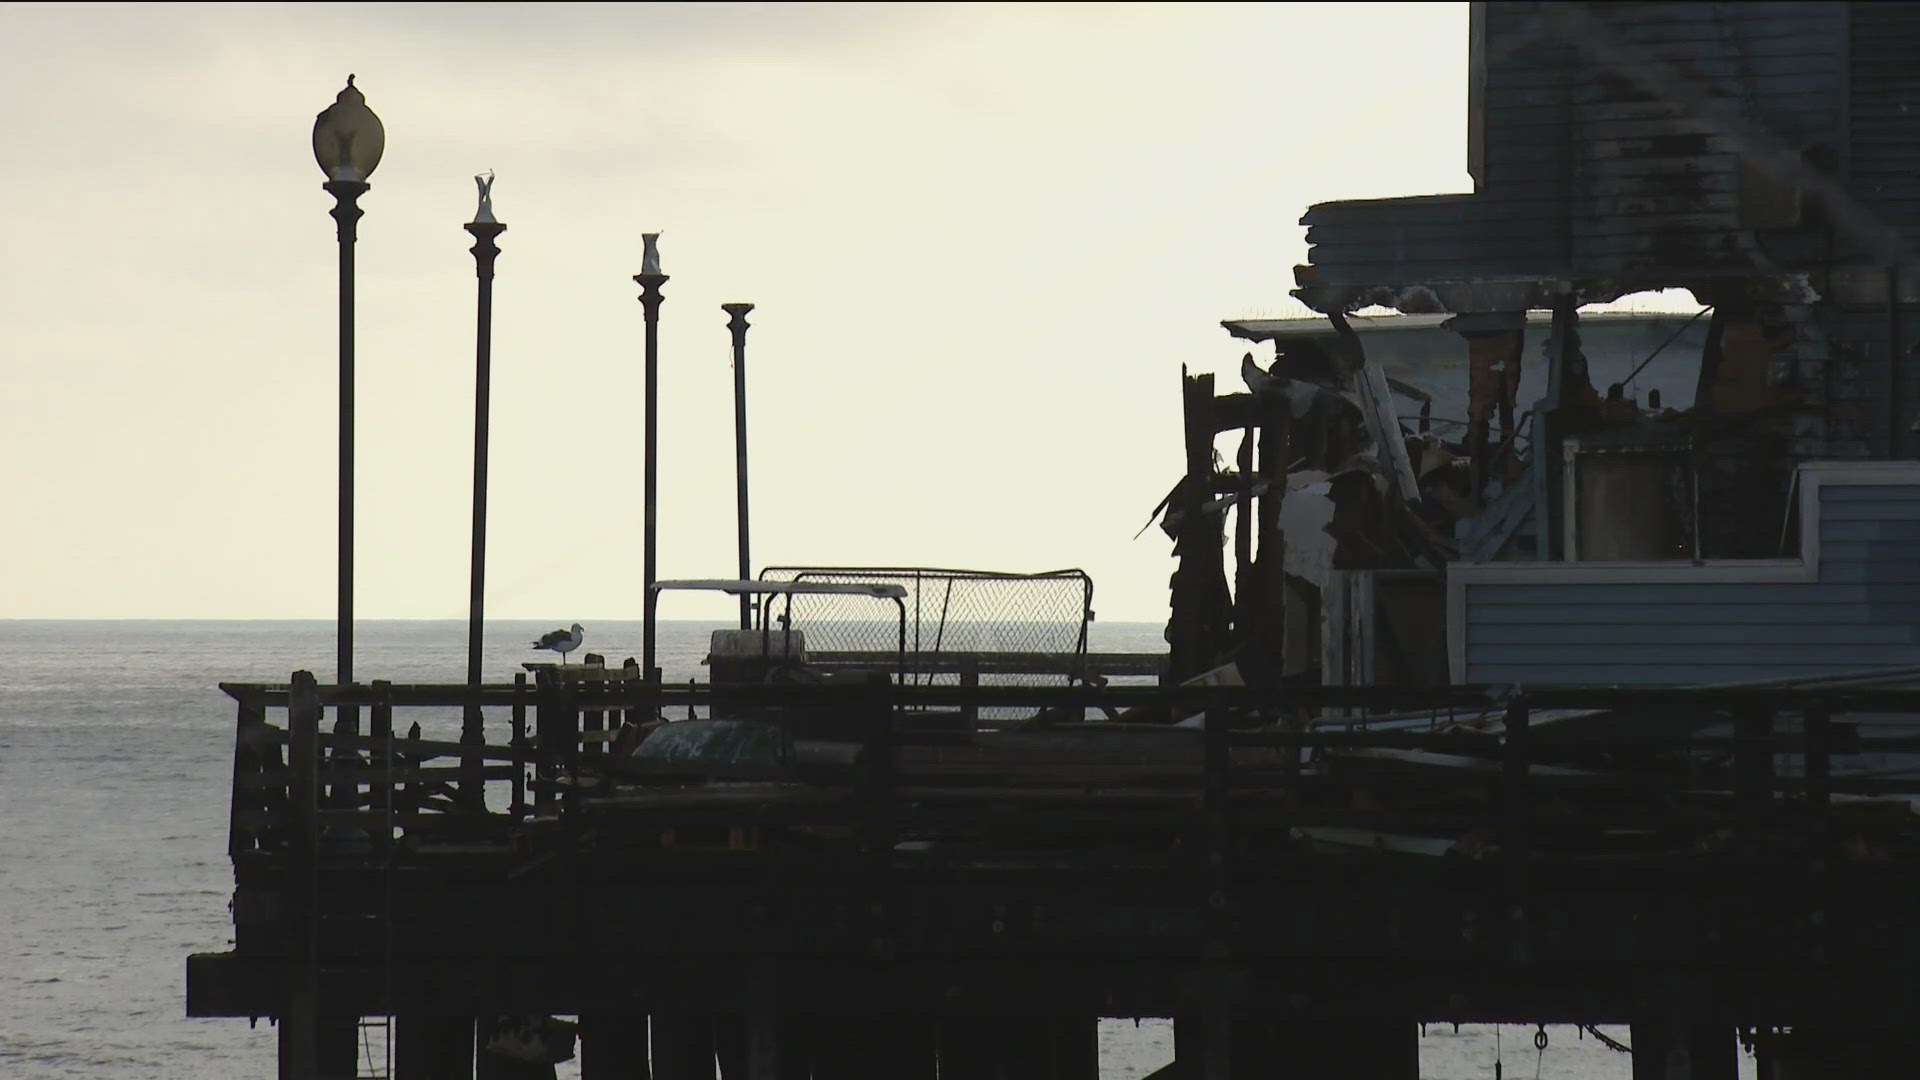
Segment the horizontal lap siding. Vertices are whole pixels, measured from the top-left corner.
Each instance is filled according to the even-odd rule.
[[[1466,673],[1469,682],[1552,684],[1667,684],[1732,682],[1920,664],[1920,485],[1829,485],[1822,487],[1819,579],[1810,582],[1637,584],[1472,584],[1467,586]]]
[[[1888,3],[1851,6],[1851,107],[1848,126],[1851,192],[1880,222],[1895,229],[1909,246],[1920,241],[1920,67],[1913,59],[1920,46],[1920,5]]]
[[[1332,286],[1416,285],[1490,278],[1666,278],[1750,271],[1754,242],[1740,215],[1741,155],[1748,146],[1793,155],[1821,143],[1835,157],[1847,126],[1847,7],[1821,4],[1495,3],[1485,8],[1484,81],[1478,117],[1483,143],[1477,194],[1438,200],[1350,201],[1318,205],[1307,213],[1309,258],[1319,282]],[[1869,83],[1892,87],[1856,116],[1856,157],[1903,212],[1920,183],[1912,180],[1914,155],[1901,74]],[[1904,29],[1905,16],[1883,17],[1875,25]],[[1883,52],[1904,58],[1904,37]]]
[[[1737,269],[1751,265],[1752,255],[1734,240],[1743,230],[1735,189],[1718,178],[1735,176],[1750,126],[1770,132],[1804,132],[1816,126],[1809,113],[1837,125],[1844,64],[1841,11],[1820,6],[1615,4],[1581,6],[1597,24],[1585,37],[1599,63],[1586,68],[1575,94],[1575,192],[1587,215],[1573,223],[1575,272],[1589,277]],[[1694,176],[1717,178],[1708,187],[1693,184]]]

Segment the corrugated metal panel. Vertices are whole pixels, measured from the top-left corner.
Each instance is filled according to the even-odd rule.
[[[1920,663],[1920,510],[1920,486],[1828,483],[1821,488],[1819,532],[1822,539],[1818,580],[1803,582],[1691,582],[1675,584],[1519,583],[1469,584],[1466,589],[1466,678],[1473,682],[1596,683],[1711,683]]]

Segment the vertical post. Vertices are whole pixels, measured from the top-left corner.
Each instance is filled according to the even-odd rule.
[[[744,1034],[745,1068],[746,1080],[782,1080],[781,1064],[783,1056],[778,987],[778,974],[773,960],[766,960],[755,965],[750,976],[751,982]]]
[[[1831,742],[1831,717],[1827,705],[1807,706],[1803,714],[1805,797],[1811,823],[1813,844],[1816,852],[1824,853],[1827,836],[1827,816],[1831,801],[1830,762]]]
[[[246,781],[246,777],[257,777],[269,769],[277,770],[279,750],[264,743],[261,737],[268,734],[264,708],[248,701],[240,701],[238,710],[230,817],[229,858],[254,850],[262,834],[262,830],[241,824],[240,815],[243,810],[270,808],[276,800],[269,791],[251,786]]]
[[[862,830],[868,852],[884,857],[893,846],[892,793],[894,782],[894,742],[891,684],[885,674],[870,674],[862,690],[859,705],[863,738],[861,781],[863,812]]]
[[[980,687],[980,667],[978,657],[973,655],[965,655],[960,660],[958,676],[958,684],[963,693],[962,714],[966,730],[971,732],[978,726],[979,714],[978,700],[974,693]]]
[[[1729,1026],[1690,1024],[1667,1019],[1641,1017],[1629,1026],[1633,1049],[1631,1076],[1636,1080],[1733,1080],[1737,1076],[1739,1049],[1734,1030]]]
[[[647,1018],[645,1014],[606,1009],[582,1011],[580,1015],[579,1044],[580,1072],[582,1080],[649,1080],[651,1074]]]
[[[1231,756],[1226,708],[1217,701],[1207,701],[1203,718],[1203,804],[1205,868],[1200,878],[1206,888],[1204,950],[1208,959],[1224,959],[1229,953],[1232,928],[1231,895],[1231,838],[1228,810]],[[1211,1063],[1218,1047],[1210,1033],[1206,1059]],[[1218,1010],[1209,1010],[1207,1022],[1209,1032],[1213,1030]],[[1206,1076],[1215,1076],[1209,1063]],[[1209,697],[1218,692],[1209,687]]]
[[[477,692],[482,683],[482,661],[489,443],[491,335],[494,269],[499,250],[495,240],[507,227],[493,218],[490,200],[492,177],[474,177],[481,193],[475,219],[463,226],[476,240],[470,251],[475,261],[477,290],[475,356],[476,366],[467,679],[469,692]],[[470,808],[484,808],[484,783],[477,748],[484,744],[483,715],[478,701],[469,701],[464,709],[461,740],[464,749],[458,788],[461,803]]]
[[[1285,536],[1280,525],[1280,513],[1285,496],[1290,462],[1290,406],[1284,396],[1271,392],[1254,396],[1259,424],[1258,469],[1265,490],[1258,498],[1256,516],[1255,590],[1270,613],[1256,627],[1255,653],[1267,657],[1278,672],[1287,672],[1289,649],[1297,649],[1306,667],[1319,667],[1319,658],[1307,650],[1317,635],[1308,633],[1297,647],[1289,641],[1288,598],[1294,588],[1288,583],[1285,568]],[[1263,716],[1265,723],[1278,719],[1290,729],[1301,727],[1297,710],[1289,710],[1279,717]],[[1301,750],[1289,748],[1284,768],[1287,775],[1298,773]],[[1301,619],[1303,627],[1314,622],[1311,616]]]
[[[538,674],[537,681],[535,726],[537,742],[536,779],[546,781],[535,794],[535,806],[545,807],[561,801],[564,810],[577,809],[578,796],[576,787],[568,787],[564,800],[557,801],[556,782],[562,777],[574,778],[579,775],[580,721],[577,696],[561,682],[551,668]]]
[[[318,832],[319,760],[318,732],[321,708],[316,684],[311,672],[299,671],[292,675],[289,702],[289,805],[296,850],[310,854],[317,848]]]
[[[1735,719],[1734,782],[1736,807],[1742,818],[1743,831],[1756,842],[1766,834],[1773,804],[1774,790],[1773,747],[1775,716],[1769,708],[1756,708],[1737,715]]]
[[[643,672],[648,681],[658,682],[660,677],[656,665],[656,561],[658,433],[657,428],[658,321],[664,283],[669,279],[660,269],[657,247],[658,233],[643,234],[643,269],[633,280],[641,286],[645,324],[644,416],[645,429],[644,460],[643,585],[644,589]]]
[[[717,1073],[715,1019],[711,1013],[682,1011],[678,1012],[654,1012],[650,1018],[650,1041],[652,1073],[655,1080],[713,1080]]]
[[[1204,509],[1213,494],[1214,380],[1212,373],[1189,377],[1183,373],[1183,416],[1186,469],[1167,514],[1178,517],[1175,544],[1177,564],[1173,577],[1169,634],[1169,668],[1164,683],[1174,686],[1213,667],[1225,642],[1224,632],[1230,611],[1218,532],[1206,519]]]
[[[1559,549],[1564,515],[1560,503],[1563,482],[1555,470],[1561,468],[1561,445],[1565,421],[1560,411],[1568,405],[1576,377],[1579,385],[1590,385],[1578,339],[1578,298],[1570,293],[1554,297],[1552,311],[1552,352],[1549,358],[1547,391],[1544,401],[1535,408],[1532,458],[1535,471],[1536,520],[1539,524],[1536,539],[1536,559],[1550,561],[1564,556]]]
[[[1236,482],[1234,609],[1234,637],[1236,644],[1246,644],[1253,638],[1255,622],[1268,612],[1260,609],[1272,601],[1253,586],[1255,511],[1253,498],[1256,424],[1250,419],[1242,435],[1236,458]]]
[[[365,181],[329,180],[322,188],[335,197],[337,203],[330,213],[337,223],[338,257],[338,334],[339,398],[338,471],[337,682],[344,686],[352,683],[353,627],[354,458],[355,310],[354,250],[357,239],[357,222],[363,215],[357,201],[370,187]]]
[[[751,577],[749,513],[746,404],[745,339],[749,324],[745,316],[755,307],[752,303],[734,302],[721,305],[730,318],[729,327],[732,338],[734,381],[738,554],[738,579],[747,581]],[[740,630],[751,629],[751,598],[743,593],[740,598]]]
[[[589,756],[607,753],[610,747],[607,742],[601,741],[608,726],[606,713],[598,707],[590,707],[585,710],[582,724],[584,736],[590,741],[583,746],[582,752]],[[600,654],[585,654],[580,686],[589,696],[589,706],[597,705],[598,691],[604,688],[606,679],[605,658]]]
[[[550,668],[536,673],[536,689],[534,722],[536,751],[534,757],[536,788],[533,795],[533,804],[536,809],[549,808],[555,801],[556,793],[553,782],[559,776],[558,751],[558,732],[562,726],[558,720],[559,705],[555,678]]]
[[[519,814],[526,806],[525,770],[528,762],[527,749],[527,679],[524,672],[515,675],[511,711],[511,723],[510,745],[514,752],[511,803],[511,813]]]
[[[378,774],[368,786],[371,793],[370,810],[384,814],[390,812],[393,804],[393,784],[392,707],[389,681],[376,680],[371,684],[376,699],[370,709],[370,734],[373,741],[368,762]],[[384,821],[368,832],[377,838],[376,846],[384,848],[391,845],[393,835],[388,823]]]
[[[619,713],[622,724],[631,724],[637,726],[643,722],[642,710],[630,695],[634,688],[631,684],[639,682],[643,679],[637,661],[629,656],[622,664],[620,680],[624,685],[622,695],[629,698],[629,705]]]
[[[400,806],[403,811],[413,813],[420,810],[424,796],[425,786],[420,779],[419,766],[424,764],[425,758],[419,745],[421,732],[420,724],[416,721],[410,724],[406,737],[406,746],[404,751],[397,755],[398,763],[407,770],[406,777],[400,788]]]
[[[1206,818],[1206,847],[1216,886],[1223,880],[1227,853],[1227,805],[1229,794],[1231,753],[1226,709],[1216,702],[1208,702],[1203,716],[1204,768],[1202,801]],[[1209,905],[1217,911],[1224,905],[1224,893],[1216,893],[1216,900]]]
[[[1524,700],[1516,700],[1508,705],[1505,711],[1505,753],[1503,773],[1503,831],[1505,835],[1503,846],[1508,854],[1516,855],[1523,854],[1528,844],[1531,812],[1529,786],[1530,760],[1530,716],[1528,707]]]
[[[288,1006],[279,1018],[279,1074],[282,1080],[316,1080],[319,1076],[318,944],[316,915],[319,770],[318,732],[321,708],[314,676],[299,670],[291,678],[288,714],[289,742],[289,808],[292,821],[291,845],[293,858],[288,875],[290,902],[300,937],[300,957],[304,962],[289,966]]]
[[[394,1036],[395,1041],[394,1068],[398,1080],[470,1080],[475,1076],[475,1042],[473,1017],[425,1012],[409,1012],[396,1017]]]

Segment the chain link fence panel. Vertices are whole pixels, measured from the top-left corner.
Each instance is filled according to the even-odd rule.
[[[977,671],[980,685],[1021,686],[1069,685],[1084,672],[1092,591],[1091,579],[1079,569],[1027,574],[923,568],[819,567],[769,567],[760,574],[763,580],[855,584],[897,584],[906,589],[903,673],[909,685],[957,686],[969,671]],[[805,631],[809,655],[824,661],[865,660],[889,666],[902,650],[896,610],[865,596],[793,595],[791,626]],[[982,719],[1014,719],[1027,715],[1027,710],[981,709]],[[772,604],[769,612],[778,619],[784,608]]]

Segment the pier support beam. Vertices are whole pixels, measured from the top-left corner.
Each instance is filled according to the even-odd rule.
[[[651,1080],[647,1016],[642,1013],[627,1013],[602,1010],[582,1013],[580,1017],[579,1050],[582,1080]]]
[[[906,1016],[821,1018],[815,1030],[814,1073],[821,1077],[842,1077],[848,1080],[935,1080],[937,1064],[936,1031],[931,1018]]]
[[[414,1012],[402,1014],[394,1018],[394,1066],[397,1080],[469,1080],[475,1075],[473,1017]]]
[[[358,1018],[348,1014],[317,1014],[310,1009],[297,1008],[278,1018],[278,1080],[352,1080],[356,1076],[359,1053]]]
[[[655,1012],[651,1018],[652,1073],[655,1080],[713,1080],[716,1076],[716,1019],[711,1013]]]
[[[1049,1035],[1055,1076],[1060,1080],[1099,1080],[1099,1017],[1071,1017],[1049,1021]]]
[[[351,1014],[321,1013],[315,1024],[315,1055],[318,1068],[317,1073],[319,1080],[353,1080],[357,1077],[360,1054],[360,1036],[357,1016]]]
[[[1654,1021],[1644,1021],[1631,1025],[1632,1080],[1736,1080],[1739,1049],[1735,1029],[1719,1025],[1683,1025]]]
[[[991,1016],[985,1017],[944,1018],[937,1023],[936,1045],[940,1080],[1098,1080],[1098,1020],[1094,1017]]]

